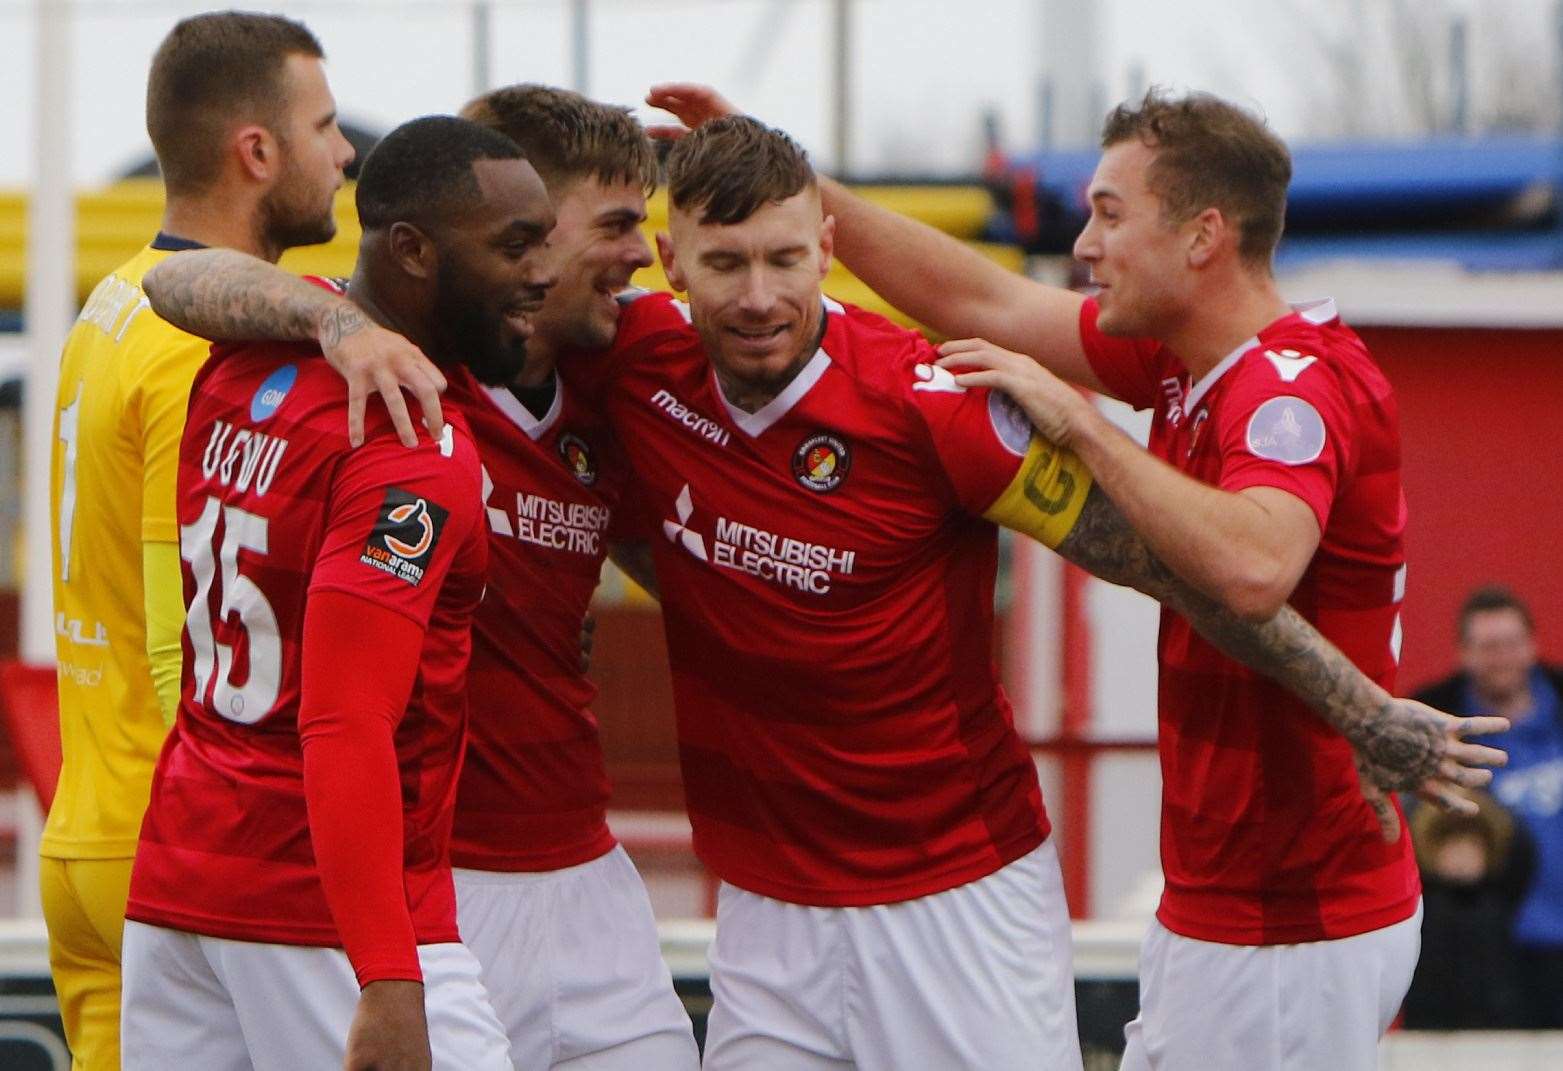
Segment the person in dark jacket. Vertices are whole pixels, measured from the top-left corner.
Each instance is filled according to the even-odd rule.
[[[1473,592],[1462,608],[1458,624],[1462,670],[1417,694],[1416,698],[1444,710],[1465,714],[1497,714],[1509,717],[1513,728],[1489,741],[1509,753],[1508,765],[1497,770],[1490,791],[1514,816],[1534,846],[1535,870],[1518,904],[1512,930],[1523,1002],[1521,1026],[1531,1029],[1563,1029],[1563,667],[1548,665],[1538,660],[1532,615],[1525,604],[1505,588],[1485,587]]]
[[[1427,806],[1417,807],[1410,822],[1422,879],[1424,912],[1421,955],[1402,1009],[1404,1027],[1417,1030],[1501,1029],[1520,1026],[1524,1012],[1518,961],[1511,937],[1514,913],[1531,871],[1528,845],[1517,831],[1513,817],[1485,793],[1472,793],[1481,808],[1476,816],[1452,815]]]

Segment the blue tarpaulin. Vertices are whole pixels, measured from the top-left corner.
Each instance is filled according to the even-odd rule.
[[[1299,146],[1293,150],[1294,175],[1289,194],[1287,232],[1277,259],[1286,267],[1326,258],[1453,261],[1473,270],[1563,270],[1563,140],[1526,135],[1474,138],[1444,138],[1402,143],[1343,143]],[[1064,211],[1068,231],[1085,220],[1085,191],[1100,153],[1094,150],[1032,153],[1007,160],[1010,175],[1024,169],[1035,177],[1037,191]],[[1005,211],[994,218],[993,237],[1009,240],[1018,238],[1011,215]]]

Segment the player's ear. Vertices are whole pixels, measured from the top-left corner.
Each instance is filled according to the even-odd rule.
[[[1188,241],[1188,263],[1190,267],[1202,268],[1208,265],[1215,256],[1224,242],[1234,237],[1226,219],[1219,209],[1209,206],[1186,225]]]
[[[834,216],[826,214],[821,222],[819,235],[820,255],[819,273],[822,280],[828,273],[833,257],[835,222]]]
[[[659,231],[656,235],[657,251],[671,288],[678,291],[687,291],[687,282],[677,260],[675,249],[669,233]]]
[[[243,173],[253,180],[263,182],[274,180],[280,172],[280,146],[272,134],[265,127],[255,124],[247,124],[234,131],[232,144]]]
[[[391,225],[387,238],[392,256],[400,268],[408,275],[420,279],[431,279],[437,268],[437,252],[432,241],[416,225],[399,220]]]

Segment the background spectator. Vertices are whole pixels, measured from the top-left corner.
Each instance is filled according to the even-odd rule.
[[[1510,718],[1513,728],[1489,741],[1510,753],[1507,767],[1497,770],[1491,790],[1496,799],[1513,813],[1535,847],[1535,868],[1515,915],[1512,932],[1523,1002],[1521,1026],[1531,1029],[1563,1029],[1563,699],[1563,667],[1545,665],[1537,660],[1532,616],[1527,606],[1505,588],[1485,587],[1473,592],[1462,608],[1458,624],[1462,670],[1418,694],[1417,698],[1442,709],[1463,714],[1499,714]]]
[[[1529,848],[1511,815],[1485,793],[1473,793],[1481,808],[1477,817],[1453,815],[1425,805],[1416,809],[1411,826],[1424,887],[1424,914],[1421,956],[1401,1012],[1407,1029],[1499,1029],[1519,1026],[1524,1015],[1519,970],[1511,935],[1515,909],[1530,876]]]

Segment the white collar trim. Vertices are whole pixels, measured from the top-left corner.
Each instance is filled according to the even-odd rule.
[[[1200,400],[1231,367],[1246,353],[1260,344],[1258,337],[1254,336],[1245,341],[1225,357],[1196,383],[1192,385],[1184,404],[1184,411],[1190,413]],[[1332,298],[1321,298],[1292,305],[1294,313],[1313,325],[1321,325],[1338,318],[1337,306]]]
[[[541,419],[535,418],[507,387],[484,385],[484,389],[490,400],[503,415],[535,441],[539,439],[556,423],[562,410],[564,386],[555,372],[555,393],[549,410]]]
[[[1306,321],[1315,325],[1321,325],[1338,318],[1339,314],[1334,299],[1326,297],[1298,303],[1292,306],[1295,312]]]
[[[1259,339],[1255,335],[1241,343],[1198,381],[1191,386],[1183,407],[1185,413],[1192,414],[1194,407],[1216,382],[1246,353],[1259,344]]]
[[[823,375],[831,363],[831,358],[821,346],[789,384],[775,397],[760,409],[752,413],[744,411],[731,403],[722,390],[713,367],[711,374],[717,393],[737,427],[751,438],[757,438],[789,412],[808,392]]]
[[[755,413],[747,412],[733,405],[727,398],[712,367],[711,376],[717,393],[737,427],[751,438],[757,438],[789,412],[808,392],[823,375],[831,363],[831,359],[824,349],[822,344],[808,362],[782,392]],[[826,317],[821,326],[828,330],[828,316],[845,314],[845,307],[827,296],[821,295]]]

